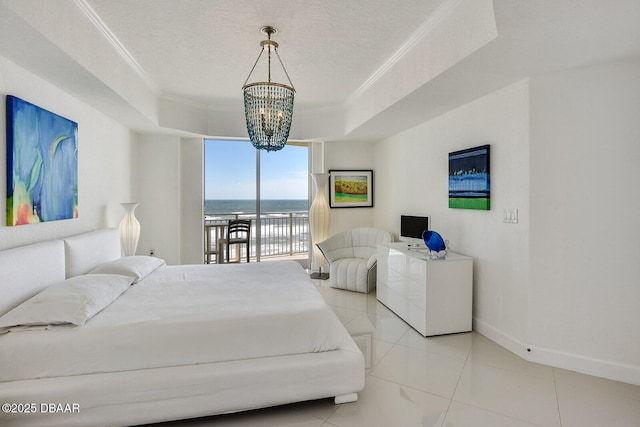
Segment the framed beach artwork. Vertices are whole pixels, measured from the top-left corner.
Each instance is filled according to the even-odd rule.
[[[13,96],[6,97],[7,131],[7,225],[11,226],[75,218],[78,218],[78,172],[77,123]]]
[[[329,170],[330,178],[330,207],[337,208],[373,207],[373,170]]]
[[[449,153],[449,207],[454,208],[484,210],[490,210],[490,144]]]

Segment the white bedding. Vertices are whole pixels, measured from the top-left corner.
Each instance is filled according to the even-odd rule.
[[[80,328],[56,330],[13,332],[0,336],[0,381],[136,370],[140,369],[198,364],[282,355],[321,352],[339,349],[347,333],[300,266],[293,262],[269,262],[252,264],[171,266],[160,268],[125,292],[115,301]]]

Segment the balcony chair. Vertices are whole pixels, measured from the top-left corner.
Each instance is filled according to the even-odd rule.
[[[337,234],[317,244],[317,246],[330,264],[330,287],[365,293],[369,293],[376,285],[377,273],[376,269],[377,263],[376,256],[378,243],[393,242],[393,236],[388,232],[380,229],[364,227],[345,231]]]
[[[233,244],[239,245],[246,244],[246,259],[247,263],[250,262],[250,248],[251,226],[251,220],[232,219],[228,221],[226,239],[224,239],[224,244],[226,244],[226,262],[230,262],[230,246]],[[241,252],[241,246],[237,248]]]
[[[226,241],[223,234],[228,224],[224,223],[205,223],[204,229],[205,231],[205,246],[204,251],[206,264],[210,264],[212,261],[212,256],[215,256],[215,263],[221,263],[223,243]]]

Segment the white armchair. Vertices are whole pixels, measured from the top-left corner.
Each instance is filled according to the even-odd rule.
[[[345,231],[337,234],[317,244],[330,265],[330,287],[365,293],[369,293],[376,285],[376,255],[378,243],[393,242],[393,236],[388,232],[380,229],[363,227]]]

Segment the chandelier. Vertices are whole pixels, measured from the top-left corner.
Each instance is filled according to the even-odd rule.
[[[295,90],[277,50],[279,44],[271,40],[271,36],[278,31],[270,26],[265,26],[259,30],[269,38],[260,43],[262,48],[243,86],[245,113],[247,128],[250,140],[255,148],[270,151],[276,151],[283,148],[288,138],[292,121]],[[268,82],[258,82],[247,84],[265,49],[267,51],[268,63]],[[271,59],[272,51],[275,52],[290,85],[271,82]]]

